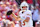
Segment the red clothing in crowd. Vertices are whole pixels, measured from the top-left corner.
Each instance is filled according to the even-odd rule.
[[[27,0],[27,3],[32,4],[33,4],[33,0]]]
[[[2,18],[0,18],[0,21],[2,21]]]
[[[33,0],[27,0],[25,1],[29,4],[33,4]],[[23,2],[23,0],[20,1]]]
[[[12,17],[11,19],[10,16],[7,16],[7,19],[11,21],[12,21]]]
[[[37,0],[38,4],[40,4],[40,0]]]

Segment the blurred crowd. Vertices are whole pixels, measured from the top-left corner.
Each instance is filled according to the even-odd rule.
[[[8,13],[7,12],[10,10],[12,10],[14,14],[18,17],[18,15],[21,10],[20,6],[23,1],[26,1],[28,3],[29,7],[28,9],[32,12],[32,16],[33,24],[34,27],[36,26],[36,21],[38,25],[40,21],[40,0],[0,0],[0,27],[6,27],[10,27],[10,23],[11,23],[11,27],[14,26],[12,24],[17,22],[15,21],[14,23],[13,20],[14,20],[11,14],[10,16],[6,14]],[[9,25],[7,25],[8,22]],[[5,25],[6,22],[6,26]],[[24,8],[25,8],[25,7],[24,6]],[[19,20],[19,22],[20,22],[20,21]],[[21,26],[21,25],[20,24],[20,26]]]

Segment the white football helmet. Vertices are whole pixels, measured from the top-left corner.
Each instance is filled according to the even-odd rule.
[[[26,8],[28,11],[29,6],[27,2],[25,1],[23,1],[20,6],[21,10],[22,10],[24,9],[21,7],[26,6],[28,7]]]

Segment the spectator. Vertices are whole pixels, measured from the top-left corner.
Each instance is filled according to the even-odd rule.
[[[5,0],[0,1],[3,3],[5,3]]]
[[[2,13],[0,11],[0,17],[2,17]]]
[[[2,1],[1,3],[0,1],[0,12],[2,9],[1,5],[3,5]]]
[[[34,11],[34,7],[35,6],[31,5],[31,10],[33,14]]]
[[[6,19],[6,13],[3,13],[2,18],[5,19]]]
[[[19,9],[18,5],[17,4],[13,4],[13,13],[14,11],[15,15],[18,15]]]
[[[4,4],[1,5],[3,11],[4,10],[5,10],[6,5]]]
[[[19,6],[21,4],[21,0],[15,0],[18,4]]]
[[[8,12],[10,9],[10,3],[8,2],[6,2],[6,6],[5,9],[7,9]]]
[[[40,0],[37,0],[37,1],[40,6]]]
[[[33,26],[35,27],[35,24],[40,18],[39,19],[40,14],[40,7],[38,5],[39,8],[35,7],[38,8],[34,11],[33,18]]]
[[[17,4],[15,0],[12,0],[10,3],[11,5],[16,4]]]

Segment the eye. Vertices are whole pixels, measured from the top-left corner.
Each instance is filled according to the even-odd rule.
[[[27,8],[27,6],[23,6],[22,8]]]

